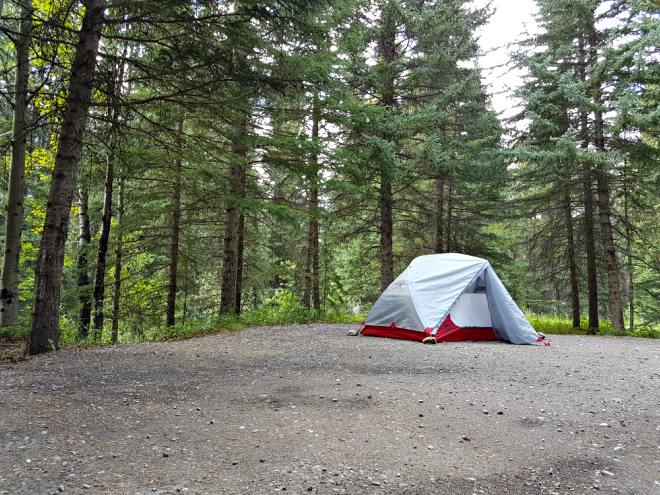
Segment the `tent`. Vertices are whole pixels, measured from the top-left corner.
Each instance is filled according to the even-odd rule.
[[[516,344],[531,344],[540,340],[539,335],[527,320],[506,289],[487,260],[458,253],[419,256],[401,273],[380,296],[369,313],[358,334],[430,342],[439,342],[473,340],[499,340]]]

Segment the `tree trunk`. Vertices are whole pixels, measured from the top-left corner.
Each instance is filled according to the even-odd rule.
[[[595,333],[595,329],[599,327],[598,304],[598,293],[594,225],[593,186],[593,173],[589,164],[585,164],[583,172],[583,191],[584,213],[585,247],[587,262],[587,281],[588,303],[588,328],[590,333]]]
[[[238,222],[238,227],[237,264],[236,285],[235,304],[234,311],[236,315],[240,315],[242,310],[242,297],[243,275],[244,254],[245,234],[245,217],[241,212]]]
[[[176,317],[176,304],[179,250],[179,244],[181,217],[181,199],[182,177],[182,149],[183,117],[181,117],[177,125],[177,156],[174,163],[174,182],[170,212],[171,221],[170,230],[170,247],[169,270],[166,321],[166,326],[174,326]]]
[[[436,225],[435,242],[435,252],[440,253],[444,252],[443,246],[444,236],[444,192],[445,182],[443,178],[437,176],[436,181],[436,210],[435,221]]]
[[[114,175],[114,160],[115,146],[111,143],[106,162],[106,172],[104,186],[104,197],[99,240],[97,254],[94,288],[94,339],[99,340],[102,336],[104,320],[105,273],[106,271],[106,262],[110,233],[112,213],[112,206]]]
[[[394,278],[393,255],[393,205],[391,169],[395,164],[382,163],[380,171],[379,206],[380,218],[380,254],[381,276],[381,291],[383,291],[390,285]],[[397,58],[396,47],[396,25],[394,13],[390,11],[392,5],[388,4],[384,7],[383,16],[383,23],[381,37],[381,51],[385,67],[383,73],[383,105],[393,113],[396,106],[395,91],[395,70],[393,66]],[[385,133],[385,138],[393,141],[393,137]]]
[[[570,190],[567,183],[564,186],[564,203],[563,207],[564,213],[566,234],[567,246],[567,253],[571,291],[572,311],[572,322],[573,328],[580,328],[580,301],[576,255],[574,236],[574,231],[572,214]]]
[[[446,241],[445,243],[447,252],[451,252],[452,248],[451,239],[452,234],[453,198],[453,182],[450,178],[448,188],[447,208],[446,235]]]
[[[78,274],[78,284],[80,308],[79,317],[78,339],[82,340],[86,339],[89,333],[92,307],[90,279],[89,274],[88,260],[91,237],[90,221],[88,211],[88,190],[86,186],[79,187],[79,249],[77,266]]]
[[[307,257],[305,280],[304,308],[309,309],[313,306],[316,311],[320,310],[319,263],[319,210],[318,206],[319,194],[319,164],[318,157],[319,127],[321,115],[318,98],[316,95],[313,100],[312,115],[312,133],[311,137],[314,147],[310,161],[308,176],[308,216]]]
[[[596,250],[594,234],[593,171],[590,164],[587,162],[583,164],[583,192],[584,214],[584,231],[587,272],[588,316],[588,333],[595,333],[599,325],[598,304],[598,291],[596,257]],[[581,82],[587,84],[586,68],[593,63],[592,57],[593,53],[587,54],[584,37],[580,36],[578,40],[579,58],[578,74]],[[580,107],[579,112],[580,136],[582,141],[581,148],[587,150],[590,141],[588,125],[588,112]]]
[[[379,199],[380,219],[380,254],[381,276],[381,291],[383,291],[390,285],[393,280],[393,215],[392,186],[388,171],[383,169],[381,172],[380,195]]]
[[[630,227],[629,212],[629,193],[626,180],[624,187],[624,217],[626,236],[626,250],[628,278],[629,317],[629,330],[633,332],[634,328],[634,270],[632,248],[632,232]]]
[[[67,237],[70,212],[74,191],[74,175],[80,160],[82,148],[82,139],[88,117],[97,53],[104,21],[105,0],[88,0],[84,3],[86,7],[75,52],[63,115],[47,207],[45,220],[35,272],[34,300],[30,333],[25,353],[31,355],[50,351],[59,348],[60,333],[59,320],[60,287],[63,267],[65,242]]]
[[[598,204],[601,238],[604,251],[604,257],[607,276],[609,305],[612,321],[613,330],[624,330],[623,307],[621,288],[621,277],[614,239],[611,218],[609,177],[607,171],[603,169],[602,165],[596,169]],[[595,110],[595,143],[598,150],[605,152],[602,114],[600,110]]]
[[[238,231],[240,212],[239,206],[245,174],[245,161],[247,150],[244,142],[247,124],[247,115],[242,115],[235,124],[232,141],[233,162],[230,169],[230,197],[227,203],[224,240],[224,256],[222,272],[222,282],[220,308],[220,314],[230,314],[235,313],[237,281],[238,267]]]
[[[19,282],[21,237],[24,215],[24,196],[25,192],[24,175],[26,138],[28,130],[26,119],[28,96],[29,62],[29,54],[32,8],[32,0],[23,0],[21,4],[21,18],[19,32],[15,41],[17,63],[14,90],[14,106],[12,136],[12,150],[8,189],[4,252],[0,287],[0,327],[17,325],[19,310]]]
[[[596,252],[594,232],[593,178],[593,170],[588,162],[583,165],[583,192],[584,214],[584,230],[587,276],[588,312],[588,332],[593,334],[599,326],[598,303],[598,289],[596,259]],[[587,112],[581,109],[580,116],[580,121],[582,142],[581,147],[587,150],[589,143],[588,118]]]
[[[118,335],[120,315],[120,305],[122,274],[123,252],[123,233],[124,213],[125,191],[125,179],[122,173],[119,178],[118,204],[117,211],[117,231],[115,253],[114,280],[113,293],[112,319],[111,336],[111,342],[115,344],[118,340]]]
[[[106,158],[106,173],[104,185],[104,197],[100,236],[98,245],[95,277],[94,296],[94,337],[96,341],[102,337],[104,318],[105,280],[106,263],[111,227],[115,161],[119,143],[119,109],[115,107],[110,110],[110,124],[108,142],[108,150]],[[124,48],[122,59],[119,64],[117,73],[112,83],[112,98],[117,101],[124,81],[123,75],[127,48]]]

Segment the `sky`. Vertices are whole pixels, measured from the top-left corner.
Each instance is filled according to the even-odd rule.
[[[480,60],[485,82],[492,96],[493,108],[504,118],[511,116],[515,111],[516,102],[512,97],[512,91],[521,83],[521,73],[503,65],[507,63],[511,49],[506,46],[525,37],[526,32],[535,32],[537,27],[534,18],[537,9],[534,0],[492,0],[491,4],[495,11],[488,24],[484,26],[480,32],[480,45],[484,54]],[[475,0],[474,4],[478,6],[486,5],[487,0]]]

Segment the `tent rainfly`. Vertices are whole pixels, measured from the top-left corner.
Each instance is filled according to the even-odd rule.
[[[534,344],[542,339],[527,320],[504,286],[487,260],[458,253],[419,256],[401,273],[380,296],[369,313],[358,334],[429,342],[440,342],[474,340],[499,340],[516,344]]]

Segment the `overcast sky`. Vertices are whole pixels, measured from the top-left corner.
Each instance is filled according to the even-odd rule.
[[[534,0],[493,0],[492,5],[496,10],[490,21],[480,32],[480,44],[485,54],[480,61],[486,83],[491,93],[494,109],[504,117],[511,116],[515,103],[511,95],[512,91],[520,82],[520,73],[512,70],[508,67],[498,67],[508,62],[510,50],[506,45],[524,38],[525,32],[533,32],[537,29],[534,17],[537,10]],[[476,5],[485,5],[488,0],[474,0]]]

